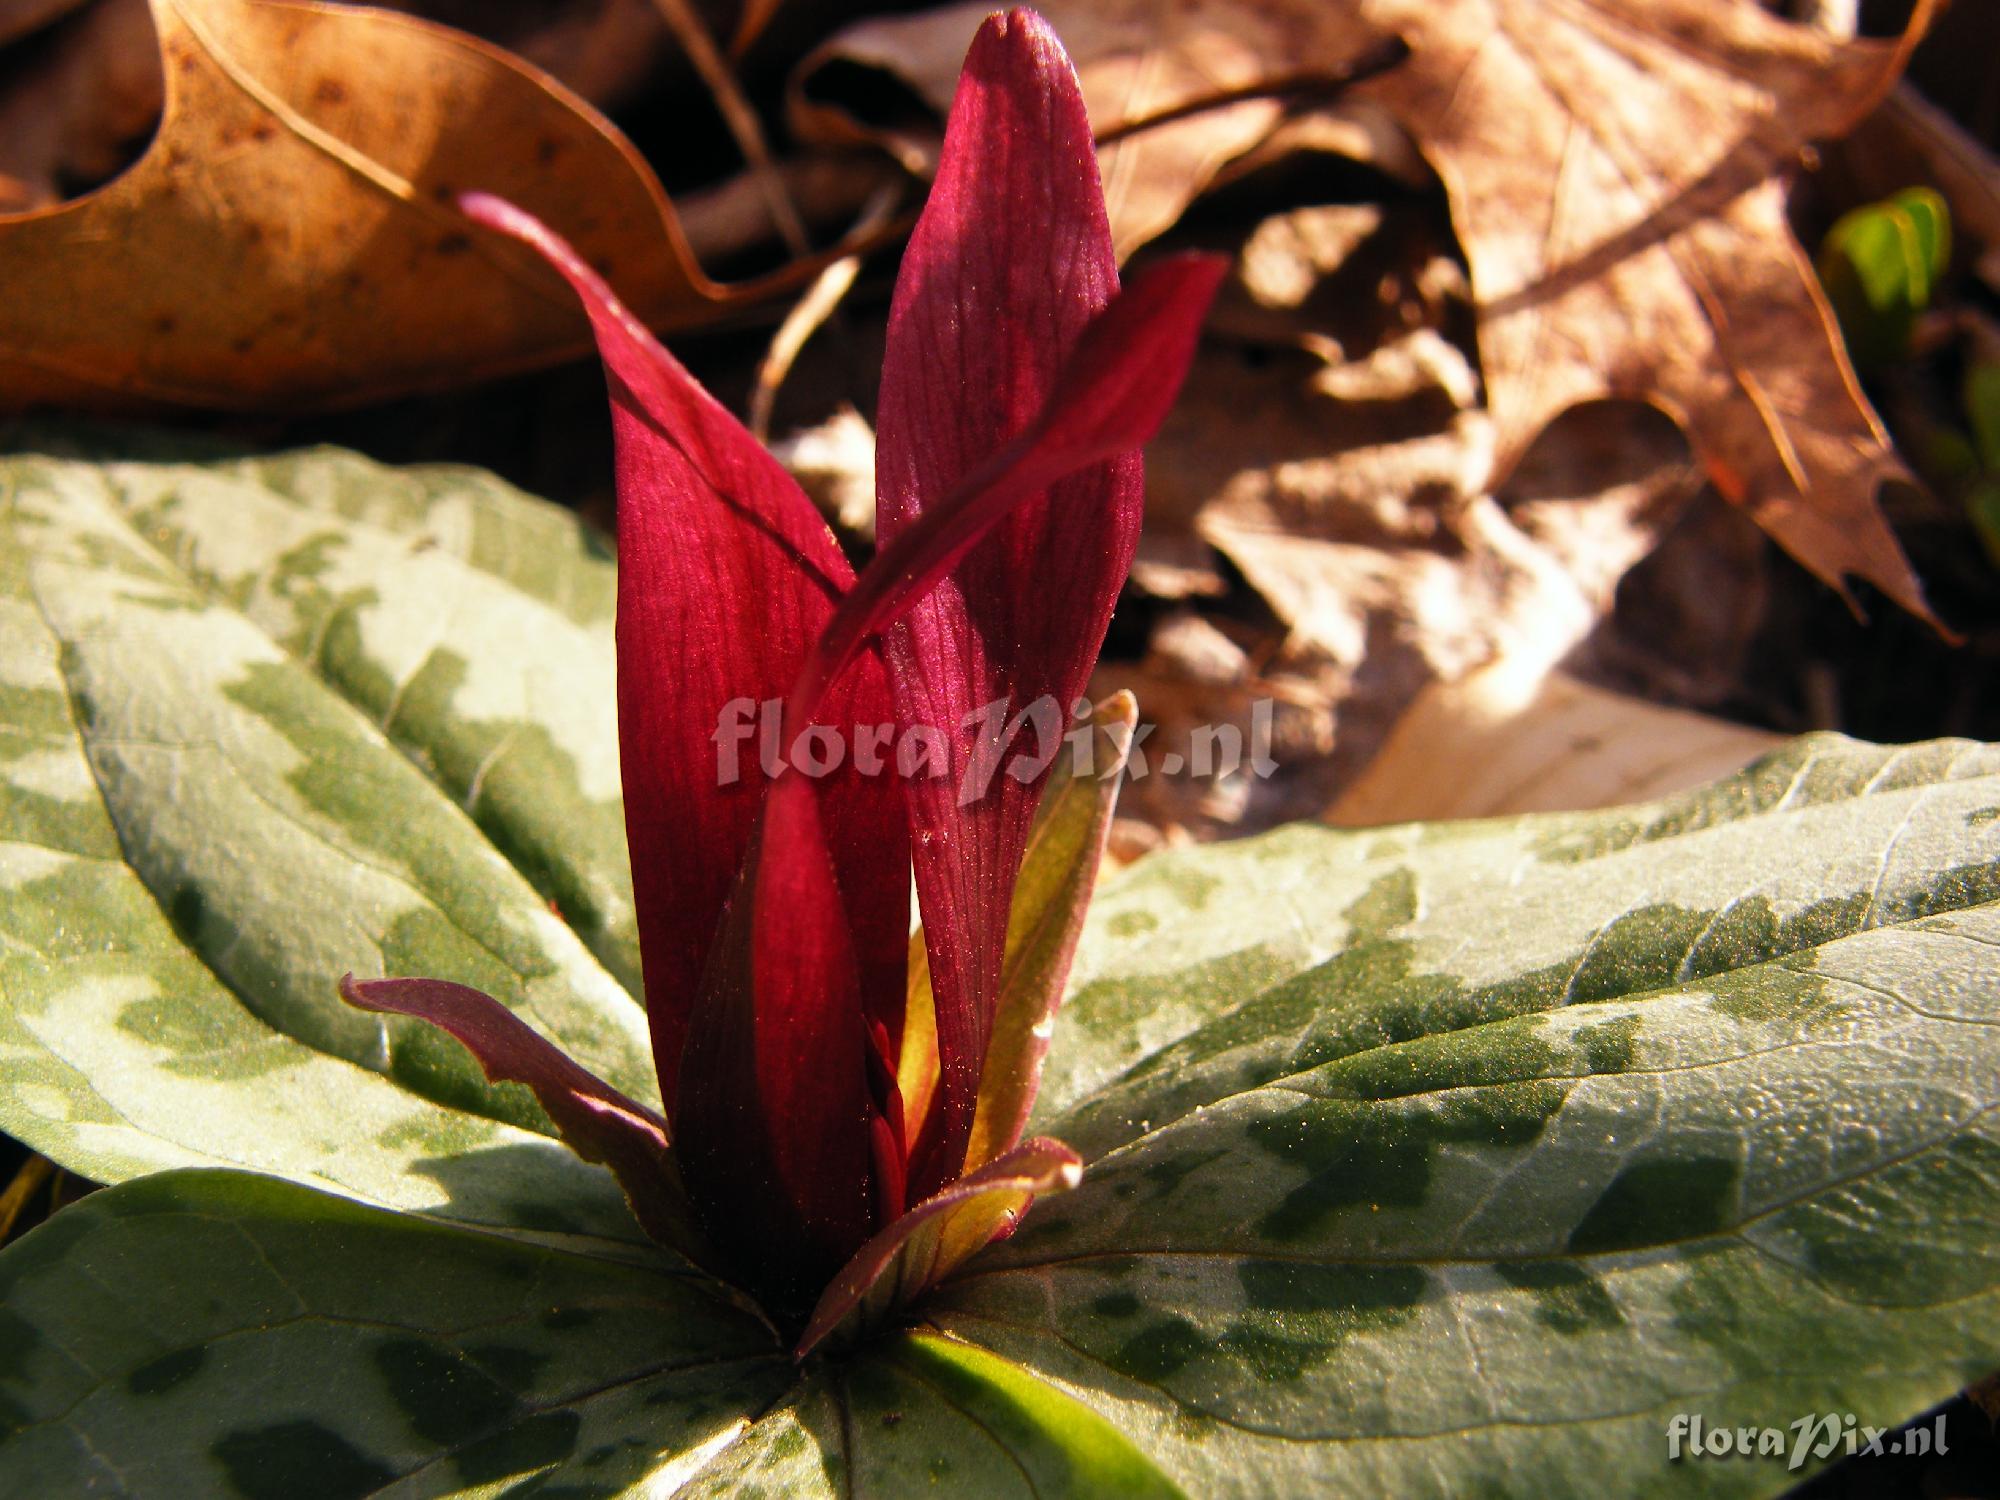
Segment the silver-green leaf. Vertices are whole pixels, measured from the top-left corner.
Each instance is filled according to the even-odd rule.
[[[504,1226],[639,1239],[609,1178],[563,1151],[525,1090],[488,1085],[463,1049],[419,1024],[389,1025],[344,1006],[333,987],[342,973],[444,974],[489,990],[630,1095],[657,1099],[643,1011],[527,877],[545,872],[481,828],[433,759],[392,741],[348,682],[325,669],[326,641],[346,629],[372,639],[378,605],[357,598],[289,635],[278,616],[279,577],[316,578],[356,548],[432,559],[421,588],[435,617],[432,653],[518,639],[537,610],[549,625],[530,677],[603,679],[605,694],[583,717],[529,694],[514,705],[518,743],[560,731],[612,763],[591,790],[621,867],[607,630],[568,623],[568,616],[410,529],[395,534],[261,490],[229,465],[103,465],[26,456],[0,461],[0,938],[0,1126],[82,1174],[110,1182],[169,1166],[238,1165],[345,1190],[363,1199]],[[242,561],[299,516],[317,528],[309,567],[273,560],[262,574],[196,564],[221,549]],[[470,508],[546,531],[546,507],[477,490],[428,502],[446,518]],[[438,710],[425,732],[447,738],[481,717]],[[561,806],[564,782],[551,776],[546,801]],[[382,718],[410,694],[402,678]]]

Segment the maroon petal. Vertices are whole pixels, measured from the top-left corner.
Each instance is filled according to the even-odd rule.
[[[1223,257],[1189,252],[1150,265],[1085,329],[1046,404],[1023,433],[948,490],[879,551],[846,595],[785,700],[785,723],[806,723],[822,716],[833,685],[870,637],[914,613],[990,531],[1073,472],[1137,449],[1153,436],[1173,403],[1193,355],[1202,320],[1229,263]],[[1060,609],[1040,574],[1025,572],[1008,582],[1052,609]],[[963,669],[958,657],[925,653],[912,670],[947,678]]]
[[[474,988],[437,979],[405,978],[357,981],[350,973],[339,982],[344,1000],[362,1010],[415,1017],[439,1027],[467,1047],[491,1081],[521,1083],[530,1088],[566,1144],[585,1160],[606,1165],[616,1177],[641,1226],[655,1240],[699,1261],[708,1257],[693,1228],[686,1195],[670,1152],[665,1120],[595,1076],[533,1030],[497,1000]]]
[[[678,1126],[682,1161],[706,1227],[756,1269],[748,1278],[779,1306],[822,1277],[878,1224],[873,1121],[892,1106],[871,1088],[865,1002],[858,1005],[838,913],[838,880],[821,833],[824,784],[788,774],[770,787],[761,837],[746,873],[746,894],[733,902],[690,1039]],[[1121,296],[1089,327],[1046,410],[1020,439],[931,507],[877,556],[846,597],[786,702],[784,737],[816,717],[823,699],[872,634],[910,609],[1011,507],[1044,492],[1051,480],[1145,441],[1165,414],[1190,359],[1202,315],[1225,266],[1216,258],[1185,257],[1162,263]],[[970,1134],[990,1017],[977,1025],[934,1004],[941,1073],[926,1138],[956,1137],[932,1153],[934,1175],[955,1177]],[[1007,908],[994,914],[995,943],[1004,943]],[[911,1170],[905,1184],[911,1197],[925,1192]],[[946,1115],[958,1085],[957,1118]]]
[[[1025,432],[939,498],[880,551],[848,593],[787,699],[784,737],[819,714],[823,699],[869,638],[920,605],[958,561],[1017,507],[1037,501],[1061,477],[1138,447],[1157,430],[1185,375],[1208,304],[1227,266],[1218,256],[1174,256],[1152,267],[1086,328],[1045,406]],[[910,1146],[908,1193],[923,1197],[955,1177],[964,1158],[998,997],[1008,910],[1040,779],[993,775],[984,796],[962,797],[973,753],[951,705],[981,697],[971,666],[988,656],[968,639],[919,635],[895,669],[904,684],[903,721],[937,726],[941,740],[957,750],[948,780],[905,782],[916,830],[915,871],[923,900],[940,1076],[924,1134]],[[1057,614],[1064,608],[1039,575],[1027,572],[1006,586]],[[908,708],[930,703],[929,718]]]
[[[1117,272],[1087,115],[1071,64],[1049,26],[1029,10],[988,18],[970,47],[952,106],[935,183],[904,258],[891,313],[879,410],[878,533],[890,548],[961,483],[1036,425],[1090,321],[1118,292]],[[1035,755],[1040,734],[1061,732],[1090,672],[1137,543],[1144,486],[1135,437],[1055,473],[1034,473],[1031,496],[884,640],[901,716],[945,731],[950,774],[909,785],[916,881],[923,911],[945,1071],[937,1143],[914,1163],[916,1190],[931,1190],[958,1170],[998,993],[1004,926],[1039,782],[993,774],[984,795],[963,796],[1016,751],[998,728],[1040,701],[1048,727],[1017,728],[1011,744]],[[1133,362],[1124,369],[1127,401],[1176,389],[1179,371]],[[998,726],[964,722],[997,702],[1006,706]]]
[[[1063,1142],[1038,1137],[1019,1146],[925,1201],[867,1241],[824,1291],[794,1352],[800,1360],[845,1324],[859,1331],[874,1325],[940,1282],[991,1241],[1011,1233],[1038,1196],[1069,1190],[1081,1179],[1082,1159]]]
[[[878,1167],[883,1158],[876,1121],[902,1112],[890,1098],[901,1026],[885,1031],[880,1069],[870,1065],[872,1004],[867,976],[890,966],[858,964],[848,923],[860,900],[839,860],[840,836],[824,812],[835,784],[786,774],[770,786],[762,827],[706,976],[683,1067],[684,1087],[675,1119],[682,1162],[705,1225],[748,1268],[744,1276],[779,1307],[819,1280],[878,1225],[878,1204],[922,1191],[913,1178],[891,1190]],[[879,554],[850,591],[806,662],[785,706],[783,740],[821,718],[830,685],[838,686],[870,635],[908,610],[1013,506],[1044,492],[1053,479],[1144,442],[1165,415],[1192,354],[1201,317],[1225,267],[1218,258],[1189,256],[1166,261],[1141,278],[1089,326],[1047,407],[1024,435],[935,504]],[[942,1176],[954,1177],[970,1131],[986,1032],[961,1022],[949,1043],[974,1060],[956,1121],[955,1154]],[[931,1119],[940,1119],[955,1077],[941,1007],[936,1031],[943,1075]],[[1005,940],[1005,905],[995,914],[996,943]]]
[[[788,773],[772,785],[739,893],[731,902],[690,1029],[678,1113],[678,1154],[702,1222],[741,1282],[778,1314],[799,1310],[877,1223],[876,1131],[883,1114],[871,1090],[866,1050],[870,1044],[860,974],[822,821],[819,788],[805,777]],[[893,1175],[902,1175],[898,1141]]]
[[[477,222],[528,243],[570,282],[591,318],[610,388],[616,446],[620,569],[617,629],[620,740],[627,826],[651,1030],[663,1098],[674,1112],[689,1016],[725,902],[745,858],[765,786],[755,706],[783,695],[854,575],[819,514],[782,467],[648,332],[566,242],[523,211],[488,195],[472,194],[461,205]],[[907,931],[907,835],[899,790],[892,779],[844,777],[829,787],[827,816],[871,1007],[899,1030]],[[893,719],[880,661],[866,659],[827,702],[828,721],[843,728]],[[751,704],[751,719],[724,719],[731,703]]]

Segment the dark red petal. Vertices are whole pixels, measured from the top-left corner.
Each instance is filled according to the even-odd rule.
[[[787,723],[823,717],[829,689],[871,636],[916,613],[974,548],[1018,507],[1028,507],[1066,475],[1143,446],[1165,418],[1187,372],[1206,310],[1229,265],[1224,257],[1188,252],[1152,264],[1086,328],[1047,403],[1028,430],[952,487],[879,551],[843,599],[828,628],[807,658],[786,702]],[[1004,581],[1051,609],[1060,609],[1042,574],[1026,569]],[[920,658],[920,672],[962,676],[963,662],[947,653]]]
[[[689,1033],[677,1125],[679,1157],[704,1227],[726,1256],[734,1275],[778,1313],[801,1310],[836,1267],[873,1231],[876,1223],[875,1140],[867,1057],[870,1042],[858,968],[821,819],[818,785],[795,773],[773,782],[739,893],[731,902]]]
[[[1025,433],[1048,402],[1068,352],[1120,284],[1088,119],[1072,66],[1051,29],[1031,11],[988,18],[971,44],[955,94],[935,182],[902,264],[890,318],[878,414],[878,535],[890,549],[957,484]],[[1111,453],[1047,490],[1042,477],[986,544],[954,563],[950,582],[920,601],[883,641],[902,718],[944,730],[949,775],[909,785],[914,864],[929,959],[941,1075],[912,1175],[914,1193],[932,1193],[960,1171],[997,996],[1008,909],[1038,789],[1000,773],[982,796],[963,796],[967,777],[1003,747],[964,721],[1000,701],[1007,721],[1040,698],[1057,705],[1059,734],[1085,684],[1137,543],[1144,489],[1139,454]],[[1018,742],[1035,752],[1032,728]]]
[[[586,1160],[606,1165],[616,1177],[642,1227],[655,1240],[700,1261],[708,1256],[692,1226],[686,1195],[668,1147],[668,1128],[662,1117],[603,1082],[535,1032],[496,999],[468,986],[435,979],[405,978],[358,981],[348,974],[339,983],[343,999],[360,1009],[415,1017],[443,1029],[469,1050],[490,1080],[520,1083],[530,1088],[567,1145]]]
[[[619,556],[618,644],[620,741],[627,825],[649,1013],[663,1097],[673,1113],[689,1016],[725,902],[746,855],[764,787],[755,705],[782,697],[854,575],[820,516],[789,475],[664,349],[561,238],[520,209],[476,193],[461,201],[471,218],[533,246],[571,283],[589,314],[608,375],[617,453]],[[826,814],[873,1009],[899,1029],[907,917],[907,841],[900,795],[891,778],[844,778],[830,794]],[[880,661],[863,661],[826,705],[831,722],[879,724],[893,718]],[[728,740],[724,707],[738,700],[753,705],[743,740]],[[739,776],[725,786],[722,761],[733,756]]]
[[[1156,264],[1085,329],[1036,421],[923,508],[919,518],[893,535],[844,601],[789,706],[801,714],[865,637],[907,613],[907,624],[885,640],[902,720],[937,727],[950,747],[949,776],[908,783],[918,890],[922,899],[942,1065],[934,1141],[912,1165],[912,1193],[934,1190],[958,1171],[998,994],[1006,914],[1039,784],[1002,773],[979,778],[1013,754],[1041,750],[1036,729],[996,745],[965,724],[997,700],[1011,719],[1041,701],[1060,715],[1084,687],[1131,553],[1115,476],[1078,495],[1061,477],[1125,458],[1159,427],[1187,369],[1201,321],[1227,265],[1213,256],[1184,256]],[[1041,526],[1025,535],[1008,512],[1017,508]],[[972,544],[997,525],[1003,533],[972,551]],[[951,579],[925,598],[946,571]]]
[[[691,1188],[716,1234],[723,1219],[743,1225],[744,1246],[767,1257],[794,1285],[814,1274],[812,1258],[859,1243],[856,1228],[871,1160],[865,1019],[878,1013],[864,996],[857,1008],[839,933],[826,926],[837,897],[858,909],[844,877],[835,881],[818,843],[828,783],[787,776],[773,783],[755,864],[757,990],[753,996],[741,956],[712,969],[686,1059],[688,1084],[677,1119]],[[828,683],[844,687],[843,674],[870,635],[912,607],[1012,507],[1041,493],[1065,473],[1136,446],[1150,436],[1168,409],[1191,357],[1201,318],[1225,264],[1214,257],[1179,257],[1154,267],[1086,329],[1049,405],[1023,437],[930,507],[872,562],[847,596],[802,670],[786,705],[783,738],[822,718]],[[983,1020],[967,1020],[962,1006],[955,1031],[957,1074],[937,1006],[938,1053],[943,1068],[931,1121],[944,1123],[926,1134],[947,1143],[933,1151],[933,1178],[955,1177],[971,1127],[993,1005],[1014,869],[993,898],[997,913],[970,913],[976,934],[990,924],[994,946],[994,997]],[[752,952],[744,901],[733,903],[724,944],[732,953]],[[809,1080],[780,1087],[778,1058],[817,1059]],[[940,910],[965,915],[954,903],[965,884],[947,884]],[[939,951],[964,951],[966,938],[931,943],[933,965]],[[765,1159],[752,1170],[742,1166],[752,1144]],[[958,1083],[956,1115],[944,1113]],[[911,1197],[927,1190],[911,1173]]]
[[[1178,371],[1139,361],[1089,373],[1090,405],[1066,410],[1057,388],[1067,359],[1119,286],[1088,116],[1070,62],[1046,22],[1028,10],[988,18],[970,46],[951,110],[936,180],[903,262],[891,313],[879,410],[877,530],[890,551],[960,483],[1005,451],[1049,411],[1048,452],[1088,450],[1085,427],[1094,422],[1143,432],[1066,463],[1027,468],[1022,481],[1032,492],[978,549],[951,564],[950,582],[917,604],[883,642],[902,717],[947,731],[950,776],[910,784],[915,870],[929,952],[943,1070],[936,1150],[915,1163],[914,1191],[933,1190],[959,1169],[997,996],[1005,919],[1039,785],[999,774],[984,795],[963,796],[965,780],[1022,749],[1037,752],[1037,729],[1017,730],[1012,741],[964,721],[1001,702],[1005,724],[1039,700],[1055,706],[1058,734],[1087,680],[1137,543],[1144,483],[1136,445],[1152,428],[1138,413],[1147,397],[1176,389]],[[1130,351],[1114,341],[1100,353],[1117,362]],[[1172,303],[1167,283],[1153,283],[1148,293]],[[1198,318],[1207,297],[1189,298]]]
[[[869,1240],[826,1287],[794,1352],[800,1360],[845,1324],[861,1332],[936,1285],[994,1239],[1011,1233],[1038,1196],[1069,1190],[1081,1179],[1081,1157],[1062,1142],[1038,1137],[1020,1145],[923,1202]]]
[[[1190,361],[1199,324],[1225,266],[1218,258],[1188,256],[1161,263],[1141,278],[1089,326],[1047,407],[1027,433],[936,503],[878,554],[847,596],[806,664],[786,704],[786,731],[822,716],[819,704],[870,635],[906,612],[1013,507],[1045,491],[1053,479],[1145,442],[1163,418]],[[997,1000],[1009,901],[1026,833],[1025,818],[1012,864],[997,888],[964,878],[950,858],[960,824],[948,824],[937,834],[933,903],[951,921],[943,940],[928,936],[940,1077],[923,1140],[943,1142],[927,1150],[927,1176],[912,1157],[906,1192],[923,1196],[956,1175],[971,1128],[987,1038]],[[825,1064],[825,1087],[836,1092],[793,1117],[773,1120],[775,1129],[816,1135],[865,1129],[865,1119],[838,1113],[855,1076],[866,1077],[862,1039],[849,1046],[843,1029],[838,1050]],[[947,1013],[936,980],[939,954],[966,955],[984,964],[989,941],[993,973],[984,1015],[971,1011],[961,985],[957,1010]],[[788,776],[772,786],[769,809],[817,799]],[[719,1092],[735,1086],[695,1062],[691,1042],[688,1072]],[[793,922],[817,921],[816,907],[787,896]],[[921,661],[921,670],[950,678],[956,663],[950,657]],[[789,812],[773,824],[809,830],[804,813]],[[836,971],[822,963],[817,982],[829,991],[838,981]],[[748,1023],[718,1016],[716,1024],[734,1036]],[[1016,581],[1025,594],[1040,592],[1037,578]],[[764,849],[766,871],[780,847],[767,839]],[[723,1047],[720,1053],[742,1068],[744,1054]],[[861,1160],[864,1144],[843,1146],[850,1160]],[[1003,772],[995,781],[1013,789],[1024,785]],[[790,1014],[799,1002],[786,999],[774,1012]],[[739,994],[734,1009],[746,1013],[753,1007]],[[687,1147],[692,1127],[677,1115]],[[756,905],[773,908],[760,886]],[[832,953],[831,935],[814,941]],[[991,912],[977,906],[987,900],[999,903]]]

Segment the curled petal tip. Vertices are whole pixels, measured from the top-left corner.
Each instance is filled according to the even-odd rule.
[[[463,984],[424,978],[357,980],[350,971],[339,980],[339,992],[350,1005],[370,1012],[405,1016],[431,1024],[464,1045],[490,1080],[528,1086],[564,1141],[583,1159],[606,1166],[618,1181],[641,1226],[655,1240],[699,1262],[708,1254],[694,1229],[679,1175],[669,1150],[667,1123],[656,1113],[589,1072],[491,996]]]
[[[1023,1143],[919,1204],[868,1240],[825,1289],[793,1353],[800,1361],[839,1330],[862,1332],[941,1282],[986,1245],[1010,1236],[1038,1197],[1075,1189],[1083,1174],[1082,1158],[1063,1142],[1040,1136]]]

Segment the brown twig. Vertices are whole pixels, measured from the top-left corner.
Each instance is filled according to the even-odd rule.
[[[775,227],[795,258],[807,255],[812,250],[804,224],[777,171],[759,122],[708,29],[687,0],[654,0],[655,6],[711,92],[718,109],[758,183]]]
[[[778,392],[806,341],[832,316],[857,277],[863,256],[857,251],[827,265],[781,323],[759,367],[749,403],[749,427],[759,441],[768,443],[771,418]],[[889,220],[900,197],[900,184],[890,183],[877,190],[846,236],[860,241]]]

